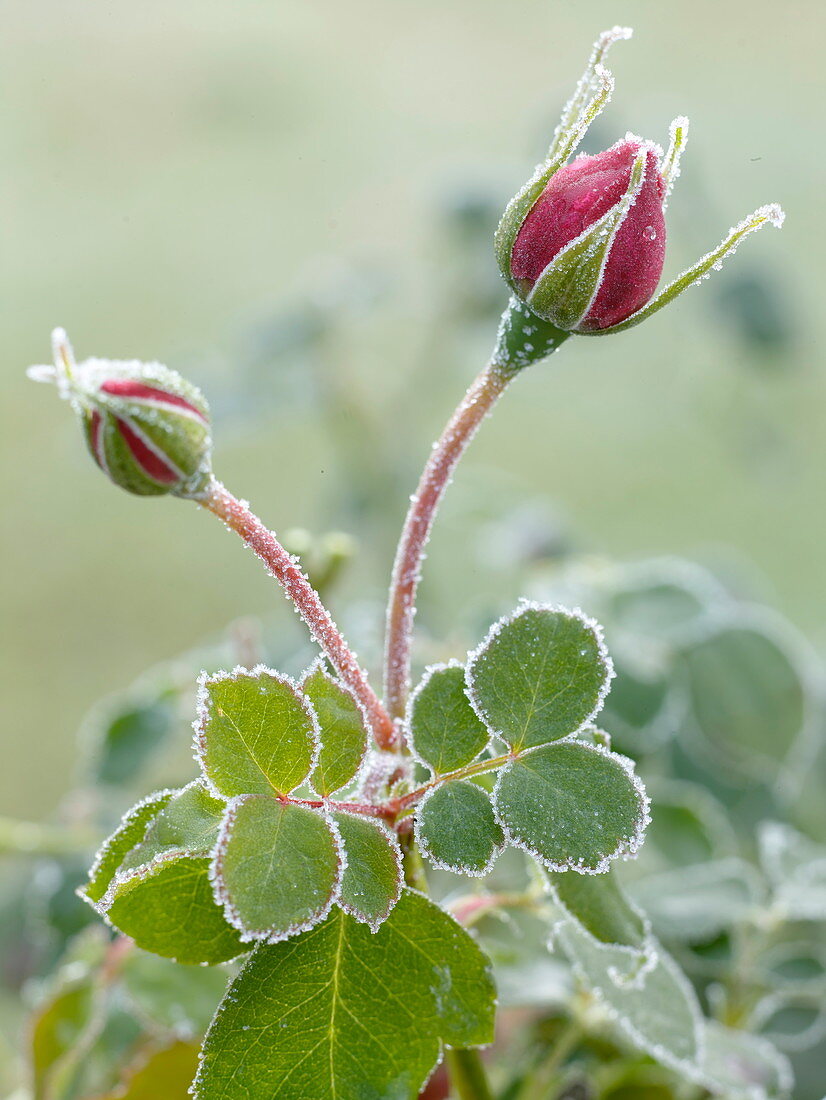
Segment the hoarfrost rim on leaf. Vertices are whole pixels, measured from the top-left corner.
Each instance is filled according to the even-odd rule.
[[[485,866],[479,869],[471,868],[458,864],[451,864],[438,859],[432,852],[421,830],[420,817],[424,808],[434,795],[445,787],[457,783],[469,783],[466,779],[439,781],[426,793],[416,807],[414,822],[414,837],[422,853],[435,869],[480,879],[490,874],[500,856],[508,845],[507,833],[502,844],[495,844]],[[494,818],[500,826],[491,797],[487,791],[475,784],[471,784],[484,794],[490,803]]]
[[[603,628],[596,619],[589,616],[578,607],[569,608],[553,603],[545,603],[521,597],[515,610],[496,621],[476,648],[469,652],[465,670],[466,693],[475,712],[494,738],[510,750],[510,744],[504,737],[502,731],[496,730],[485,714],[477,695],[474,672],[476,663],[505,626],[509,625],[529,611],[548,612],[562,615],[570,620],[576,620],[590,630],[596,641],[598,658],[604,670],[603,682],[593,709],[573,731],[556,741],[567,740],[577,735],[588,726],[595,724],[595,719],[602,709],[616,674],[612,660],[605,641]]]
[[[427,687],[435,674],[454,668],[460,668],[466,673],[467,664],[456,658],[452,658],[446,661],[433,663],[426,667],[419,682],[409,695],[406,705],[403,734],[406,748],[410,758],[428,771],[432,779],[439,779],[446,774],[436,771],[417,751],[414,743],[412,726],[414,709],[418,699]],[[490,734],[490,726],[479,715],[469,695],[465,681],[464,692],[472,709]],[[490,735],[488,741],[468,763],[476,761],[490,746]]]
[[[339,887],[339,896],[335,903],[343,911],[360,923],[365,924],[373,934],[377,933],[382,925],[389,917],[399,900],[405,887],[403,861],[397,835],[381,820],[346,810],[335,809],[335,814],[345,816],[375,826],[377,830],[383,833],[389,842],[397,868],[396,890],[385,912],[378,918],[371,920],[353,907],[341,897],[341,883]],[[344,863],[340,878],[343,885],[343,876],[347,869],[346,847],[339,831]]]
[[[372,737],[369,716],[364,705],[331,667],[325,654],[319,654],[300,675],[296,682],[299,691],[304,694],[306,681],[317,672],[322,673],[326,679],[342,690],[354,702],[361,718],[365,732],[365,744],[358,766],[350,779],[325,795],[321,794],[313,784],[313,778],[318,766],[321,751],[324,746],[320,722],[311,699],[304,695],[314,713],[317,742],[314,750],[309,774],[304,781],[313,793],[317,794],[320,799],[329,800],[334,795],[353,786],[358,787],[360,777],[370,750]]]
[[[332,836],[337,857],[337,872],[332,891],[321,907],[306,921],[293,923],[283,932],[274,932],[270,929],[252,930],[247,928],[232,902],[221,873],[222,862],[235,820],[238,806],[252,798],[271,798],[280,805],[286,804],[274,795],[247,794],[238,796],[228,801],[224,818],[220,827],[216,843],[210,854],[209,877],[216,903],[222,908],[226,920],[239,934],[241,942],[274,944],[294,937],[315,927],[325,919],[339,900],[343,875],[347,867],[347,857],[340,831],[329,813],[316,807],[300,806],[307,811],[317,815],[326,825]]]

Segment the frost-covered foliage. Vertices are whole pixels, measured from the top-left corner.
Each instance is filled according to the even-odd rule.
[[[9,829],[10,845],[31,850],[33,871],[6,933],[19,967],[9,984],[36,978],[27,1047],[30,1078],[17,1100],[185,1100],[396,1100],[683,1099],[818,1100],[809,1067],[826,1056],[826,835],[822,664],[787,623],[738,597],[700,567],[670,559],[631,566],[588,560],[510,562],[525,598],[491,624],[457,624],[449,640],[424,636],[413,670],[411,637],[424,549],[441,497],[468,442],[515,374],[554,351],[616,281],[635,224],[649,244],[678,171],[688,120],[674,120],[668,153],[630,137],[617,145],[617,198],[547,262],[529,293],[510,267],[520,232],[549,186],[591,176],[592,164],[563,177],[563,167],[613,88],[603,57],[626,29],[603,34],[538,171],[508,206],[497,236],[497,253],[515,296],[506,308],[495,353],[433,448],[400,539],[390,596],[383,699],[324,604],[341,562],[340,543],[329,540],[300,559],[212,476],[209,411],[199,392],[162,366],[97,360],[76,364],[64,335],[57,333],[55,369],[37,368],[72,402],[97,465],[131,493],[187,497],[214,514],[258,555],[303,618],[314,643],[307,651],[247,634],[182,657],[96,709],[84,729],[84,772],[71,824],[52,833],[21,825]],[[746,233],[782,215],[764,207],[659,296],[598,331],[616,331],[642,319],[717,265]],[[525,250],[543,252],[537,220]]]

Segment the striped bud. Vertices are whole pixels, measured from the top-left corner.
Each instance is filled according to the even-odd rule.
[[[80,419],[92,457],[113,482],[135,495],[150,496],[169,494],[185,497],[199,497],[211,480],[209,410],[202,393],[174,371],[160,364],[89,359],[76,364],[64,332],[57,329],[53,335],[55,367],[32,367],[29,373],[35,380],[56,382],[60,395],[69,400]]]

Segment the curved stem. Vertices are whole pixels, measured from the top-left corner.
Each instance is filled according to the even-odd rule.
[[[395,744],[395,731],[393,723],[369,683],[355,656],[348,646],[329,613],[303,573],[298,562],[284,548],[273,533],[253,514],[245,503],[237,499],[219,482],[213,480],[204,496],[196,501],[235,531],[263,562],[282,587],[309,628],[312,635],[344,682],[363,706],[376,743],[381,748],[392,748]]]
[[[416,596],[424,550],[440,503],[456,465],[485,417],[489,414],[515,372],[492,362],[479,375],[452,416],[440,438],[435,444],[409,508],[396,555],[391,582],[388,610],[385,655],[385,698],[389,714],[396,719],[403,718],[409,689],[411,645]]]

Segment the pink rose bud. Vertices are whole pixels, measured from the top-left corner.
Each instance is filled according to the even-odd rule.
[[[91,454],[104,472],[118,485],[134,494],[152,496],[168,494],[195,498],[206,489],[211,479],[209,407],[200,392],[175,372],[158,363],[124,362],[92,359],[76,364],[63,330],[54,331],[55,366],[31,368],[29,376],[41,381],[56,381],[60,394],[70,401],[80,419]]]
[[[610,100],[614,80],[603,64],[611,45],[632,35],[629,28],[615,27],[600,36],[577,88],[564,110],[546,158],[507,205],[494,239],[498,264],[514,295],[504,315],[493,362],[509,369],[519,369],[550,354],[570,334],[600,335],[624,330],[646,319],[720,266],[745,236],[767,224],[781,226],[784,212],[775,203],[763,206],[730,230],[724,241],[656,294],[664,263],[666,236],[663,211],[676,178],[688,131],[688,120],[680,116],[671,125],[669,150],[630,135],[603,153],[571,159],[589,127]]]
[[[643,145],[638,139],[627,138],[610,149],[593,156],[581,156],[554,174],[520,227],[511,255],[510,272],[526,299],[554,257],[622,202],[629,189],[633,164]],[[604,329],[626,319],[651,299],[661,276],[665,255],[665,226],[663,208],[665,189],[657,152],[650,147],[645,150],[645,168],[642,183],[624,217],[594,253],[595,276],[594,289],[584,314],[574,323],[577,331]]]

